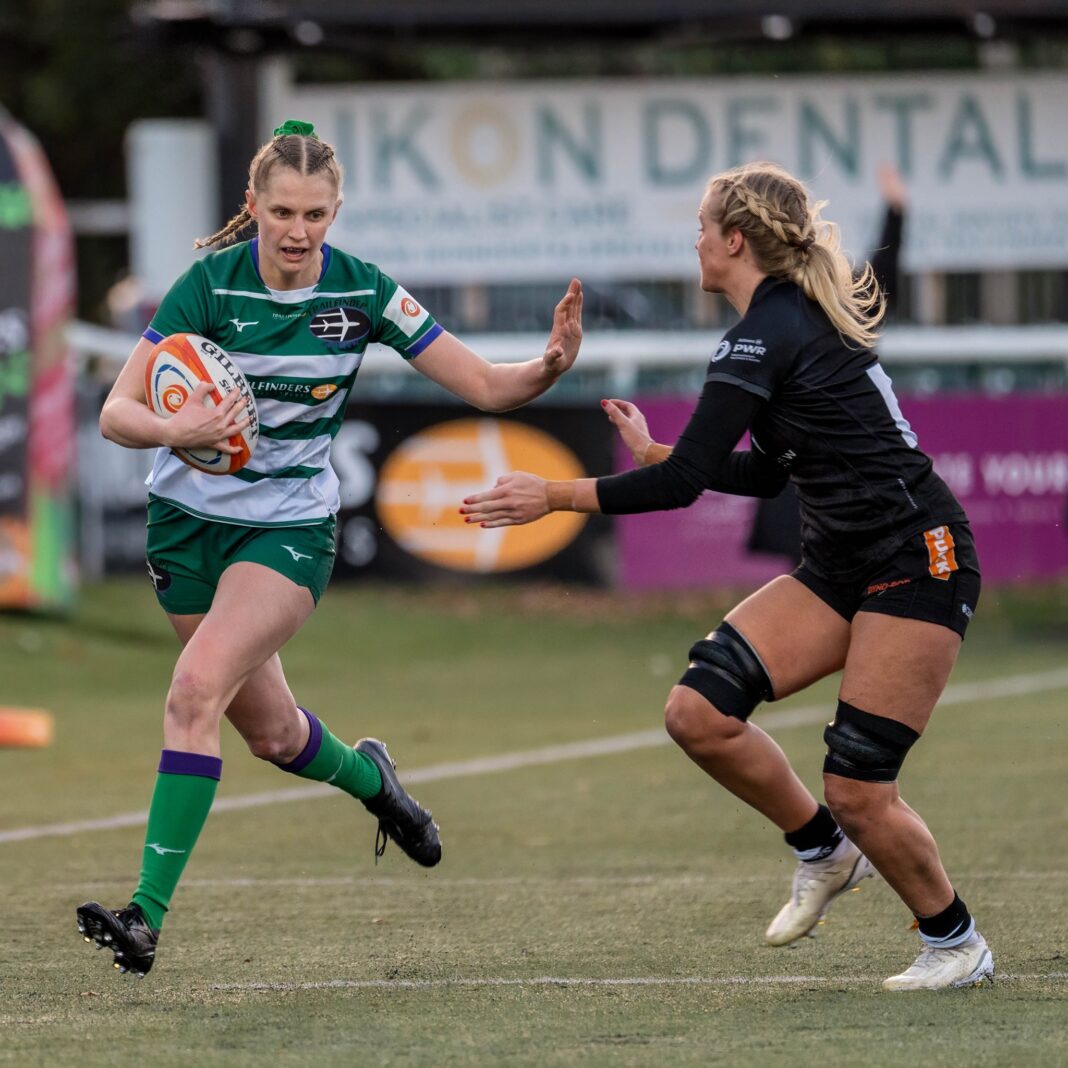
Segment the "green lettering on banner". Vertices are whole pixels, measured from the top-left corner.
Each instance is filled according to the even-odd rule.
[[[645,166],[647,181],[656,186],[690,185],[700,180],[708,169],[712,146],[711,135],[705,115],[689,101],[674,99],[659,99],[648,102],[643,110],[642,123]],[[676,149],[682,137],[688,137],[687,143],[692,146],[688,158],[669,167],[664,159],[662,122],[671,123],[672,130],[682,128],[681,132],[667,140]]]
[[[1003,176],[1003,164],[997,152],[989,125],[977,100],[970,94],[964,94],[961,98],[960,105],[954,117],[946,147],[939,165],[939,173],[944,178],[950,178],[959,159],[971,158],[986,162],[993,176],[999,178]]]
[[[1022,173],[1030,178],[1059,180],[1065,178],[1066,166],[1063,160],[1048,160],[1040,161],[1035,158],[1034,147],[1032,102],[1029,96],[1019,93],[1016,102],[1020,162]]]
[[[374,163],[375,187],[382,190],[391,190],[393,186],[393,160],[402,158],[406,160],[412,172],[427,190],[437,188],[440,184],[439,178],[413,141],[420,129],[430,116],[426,107],[418,105],[403,118],[401,133],[391,133],[388,128],[389,118],[386,113],[376,110],[372,113],[372,156]]]
[[[32,206],[28,190],[18,182],[0,183],[0,229],[15,229],[27,226],[32,223]]]
[[[754,158],[764,158],[767,154],[762,150],[767,141],[762,130],[744,125],[745,114],[771,114],[779,111],[779,101],[771,97],[749,97],[729,100],[727,108],[727,158],[729,167],[735,167]]]
[[[919,110],[930,110],[932,103],[929,94],[919,94],[907,96],[887,95],[880,94],[875,97],[875,107],[880,110],[887,110],[893,112],[895,123],[895,166],[904,178],[912,177],[913,157],[912,146],[913,142],[912,113]]]
[[[855,99],[844,100],[844,135],[839,137],[813,103],[802,101],[799,114],[800,158],[802,176],[812,176],[823,168],[815,150],[815,141],[821,141],[843,172],[854,179],[859,173],[859,153],[860,137],[859,110]]]
[[[7,399],[26,396],[29,390],[30,368],[30,358],[28,350],[19,350],[0,357],[0,408],[2,408]]]
[[[571,130],[561,122],[556,113],[547,106],[540,106],[537,111],[536,140],[536,151],[540,181],[545,185],[554,185],[556,179],[554,146],[561,146],[571,159],[578,172],[591,182],[600,181],[600,164],[602,157],[602,134],[600,109],[593,103],[588,101],[582,109],[585,144],[580,143]]]

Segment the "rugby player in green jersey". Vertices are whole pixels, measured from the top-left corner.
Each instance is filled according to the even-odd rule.
[[[77,909],[79,931],[88,939],[113,950],[115,968],[142,976],[151,968],[164,915],[211,806],[221,772],[220,721],[224,715],[243,737],[253,754],[303,778],[328,782],[354,796],[379,820],[378,855],[389,837],[417,863],[429,867],[441,860],[441,843],[432,815],[404,791],[384,743],[368,737],[351,747],[336,738],[315,714],[296,705],[277,652],[303,626],[332,573],[339,488],[328,455],[366,347],[373,341],[391,346],[428,378],[483,411],[513,410],[543,393],[574,363],[581,341],[582,286],[574,279],[558,305],[544,355],[523,363],[491,365],[446,331],[401,286],[375,267],[324,243],[342,202],[342,172],[333,150],[307,123],[289,121],[254,155],[242,212],[197,247],[229,246],[201,258],[173,285],[123,368],[101,411],[103,436],[127,448],[158,448],[149,482],[147,558],[156,594],[183,645],[165,702],[162,755],[150,808],[139,882],[128,906],[114,911],[91,901]],[[214,409],[198,403],[206,385],[168,421],[154,414],[144,396],[145,368],[155,342],[176,331],[203,335],[225,348],[246,376],[257,399],[261,439],[249,464],[232,475],[209,475],[184,465],[171,449],[206,447],[234,453],[226,441],[246,425],[233,394]],[[254,225],[253,240],[231,243]]]

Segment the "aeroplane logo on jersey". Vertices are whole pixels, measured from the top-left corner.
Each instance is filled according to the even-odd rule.
[[[725,339],[721,342],[712,356],[711,362],[717,362],[727,356],[731,350],[731,342]]]
[[[758,362],[767,352],[763,339],[755,339],[739,338],[734,341],[730,351],[731,360],[740,360],[752,362]]]
[[[235,327],[238,333],[241,333],[246,326],[257,325],[259,321],[241,321],[237,318],[229,320]]]
[[[948,581],[950,575],[959,568],[955,558],[955,543],[948,527],[941,526],[924,532],[924,537],[929,555],[929,572],[932,577],[944,581]]]
[[[371,319],[362,311],[352,306],[337,306],[320,310],[309,323],[309,329],[314,336],[331,346],[346,348],[354,346],[369,335],[371,328]]]

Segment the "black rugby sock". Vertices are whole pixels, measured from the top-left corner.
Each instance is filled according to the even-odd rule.
[[[800,861],[811,861],[824,860],[831,855],[844,838],[843,834],[826,805],[821,804],[812,818],[799,829],[785,834],[786,843],[791,846]]]
[[[974,921],[965,904],[955,892],[953,901],[943,911],[932,917],[917,917],[920,936],[924,943],[936,948],[952,948],[967,940],[974,931]]]

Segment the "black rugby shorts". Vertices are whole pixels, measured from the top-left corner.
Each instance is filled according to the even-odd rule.
[[[981,583],[978,559],[972,534],[967,522],[942,525],[910,536],[891,559],[859,579],[829,580],[815,574],[803,563],[792,575],[849,622],[859,610],[929,622],[948,627],[963,637],[978,603]]]

